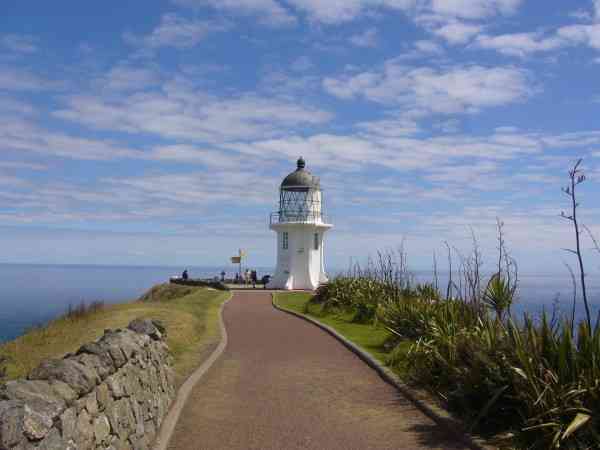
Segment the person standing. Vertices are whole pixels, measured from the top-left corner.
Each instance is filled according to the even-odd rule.
[[[257,274],[256,270],[252,270],[251,273],[252,288],[256,288],[257,278]]]

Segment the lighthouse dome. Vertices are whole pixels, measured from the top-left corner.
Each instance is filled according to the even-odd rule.
[[[320,189],[320,181],[318,177],[312,175],[309,171],[305,169],[306,164],[303,158],[301,156],[297,162],[297,169],[285,177],[281,185],[282,189],[295,188],[299,188]]]

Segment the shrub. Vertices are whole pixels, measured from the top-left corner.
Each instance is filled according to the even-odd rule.
[[[94,301],[88,304],[83,301],[82,300],[79,305],[75,305],[69,304],[67,311],[62,317],[69,319],[75,320],[83,318],[87,316],[95,313],[101,310],[105,307],[105,303],[102,301]]]
[[[509,313],[516,294],[516,266],[505,254],[503,266],[484,283],[477,279],[474,259],[460,267],[463,289],[455,289],[460,297],[443,299],[433,284],[418,284],[412,287],[407,273],[395,274],[371,264],[364,270],[356,270],[335,278],[327,285],[320,287],[311,302],[322,306],[323,313],[352,313],[355,321],[381,324],[394,334],[396,347],[389,352],[388,363],[407,373],[411,379],[435,393],[453,410],[459,413],[473,430],[485,433],[513,432],[519,445],[533,449],[562,448],[598,448],[600,443],[600,330],[598,323],[592,331],[583,320],[574,334],[571,320],[556,321],[543,312],[538,322],[526,315],[518,322]],[[407,340],[414,342],[406,355]],[[477,285],[485,286],[479,292]]]

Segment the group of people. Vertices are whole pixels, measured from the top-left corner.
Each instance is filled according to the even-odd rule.
[[[257,275],[257,270],[253,270],[247,269],[241,274],[236,273],[235,278],[235,284],[243,284],[247,285],[252,284],[254,289],[258,280]]]
[[[258,278],[257,271],[255,270],[246,269],[244,272],[235,274],[234,283],[248,285],[252,284],[252,287],[255,288],[258,282]],[[260,280],[264,287],[268,284],[270,279],[270,275],[264,275]],[[186,268],[178,279],[184,280],[188,280],[188,272]],[[227,272],[223,271],[219,274],[221,275],[220,280],[222,282],[226,282],[226,273]],[[214,281],[219,281],[219,277],[214,277]]]

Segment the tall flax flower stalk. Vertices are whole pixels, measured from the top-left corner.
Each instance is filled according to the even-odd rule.
[[[574,230],[576,243],[575,249],[564,249],[577,256],[581,287],[583,300],[586,312],[586,316],[588,328],[591,330],[591,315],[588,302],[583,261],[581,249],[580,228],[577,216],[577,209],[579,205],[576,198],[576,187],[586,180],[585,175],[580,167],[582,160],[580,158],[569,172],[570,183],[567,187],[563,187],[562,190],[569,198],[571,203],[571,210],[570,214],[566,213],[562,211],[560,216],[572,222]]]

